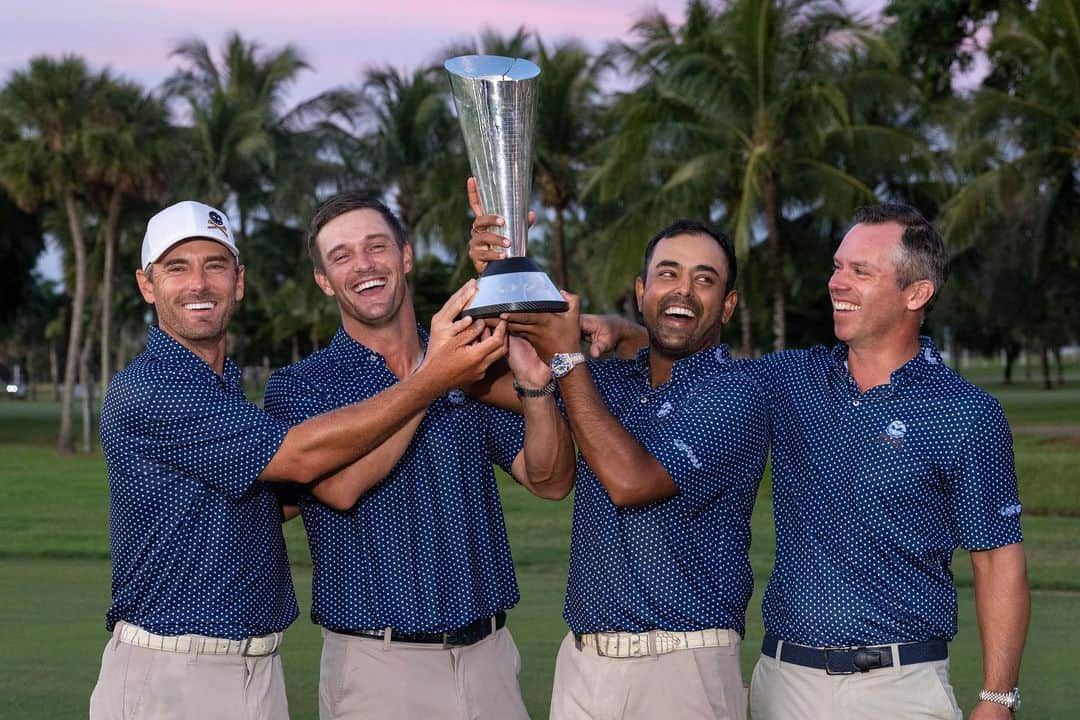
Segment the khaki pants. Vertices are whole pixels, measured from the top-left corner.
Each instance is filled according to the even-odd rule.
[[[754,720],[862,720],[867,717],[876,720],[963,720],[948,678],[948,660],[935,661],[883,668],[847,675],[828,675],[825,671],[784,662],[762,655],[759,659],[752,677],[750,694],[751,716]]]
[[[592,647],[577,648],[573,634],[569,633],[563,641],[557,657],[550,720],[654,720],[707,718],[729,720],[744,720],[746,716],[746,691],[743,686],[739,661],[739,644],[736,633],[732,633],[735,643],[726,647],[688,649],[637,658],[615,658],[599,656]]]
[[[168,652],[120,643],[114,636],[105,647],[99,677],[90,700],[90,720],[288,720],[289,714],[280,655],[275,654],[259,657]]]
[[[320,720],[357,720],[367,718],[383,720],[404,720],[440,718],[467,720],[528,720],[518,681],[520,656],[509,630],[505,627],[472,645],[446,648],[432,644],[391,642],[336,633],[324,629],[319,691]]]

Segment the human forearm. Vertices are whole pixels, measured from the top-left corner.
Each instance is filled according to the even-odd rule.
[[[665,469],[608,411],[585,366],[580,365],[560,380],[560,387],[573,436],[583,457],[617,506],[634,506],[654,502],[677,494],[679,490]]]
[[[448,389],[439,374],[422,369],[392,387],[365,401],[314,417],[291,428],[274,456],[263,471],[260,479],[275,481],[291,481],[308,484],[339,469],[372,451],[400,429],[414,416],[420,413],[437,397]]]
[[[1027,579],[1026,562],[1022,544],[1018,543],[990,550],[971,552],[974,574],[976,613],[982,642],[984,689],[1002,692],[1010,690],[1017,685],[1021,658],[1028,626],[1030,610],[1030,597]]]
[[[351,463],[337,472],[325,477],[312,486],[312,494],[322,503],[336,510],[344,511],[353,507],[361,496],[384,479],[391,471],[407,450],[425,414],[421,412],[412,417],[398,430],[385,441],[369,453]]]
[[[525,422],[525,437],[523,450],[514,461],[513,472],[516,479],[534,494],[545,499],[563,499],[568,495],[573,484],[575,460],[573,441],[568,427],[552,396],[522,399],[521,406]]]

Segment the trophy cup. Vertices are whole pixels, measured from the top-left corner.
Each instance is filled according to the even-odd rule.
[[[527,216],[531,187],[533,150],[532,135],[535,122],[539,68],[527,60],[496,56],[470,55],[449,59],[445,63],[472,170],[485,211],[503,216],[506,224],[493,230],[512,241],[505,259],[490,262],[479,279],[477,293],[463,315],[479,318],[494,317],[505,312],[559,312],[567,310],[567,304],[550,278],[526,256]]]

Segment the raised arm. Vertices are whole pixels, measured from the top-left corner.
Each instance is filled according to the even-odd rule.
[[[579,365],[558,381],[573,436],[581,453],[615,504],[619,506],[634,506],[654,502],[677,494],[678,488],[663,466],[634,438],[608,410],[594,383],[587,367]],[[510,330],[527,338],[541,359],[548,363],[557,352],[576,352],[580,346],[579,303],[577,296],[563,293],[570,307],[567,312],[526,315],[515,315],[509,319]]]
[[[434,317],[425,361],[413,375],[376,396],[365,401],[312,418],[290,429],[278,450],[260,475],[260,479],[271,481],[291,481],[307,484],[336,471],[375,449],[422,411],[437,397],[450,389],[480,380],[490,365],[505,354],[505,327],[500,326],[486,338],[480,338],[485,324],[467,317],[454,321],[475,293],[475,281],[471,280],[454,294]]]

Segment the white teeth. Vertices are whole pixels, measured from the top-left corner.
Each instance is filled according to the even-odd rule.
[[[833,301],[833,306],[834,310],[843,311],[857,311],[862,307],[853,303]]]
[[[665,315],[675,315],[692,318],[696,317],[693,311],[688,308],[679,306],[675,306],[665,309]]]
[[[384,286],[387,282],[383,279],[374,279],[372,280],[366,281],[354,287],[354,291],[358,293],[371,288]]]
[[[212,302],[201,302],[199,303],[189,303],[184,305],[184,309],[193,310],[212,309],[216,303]]]

